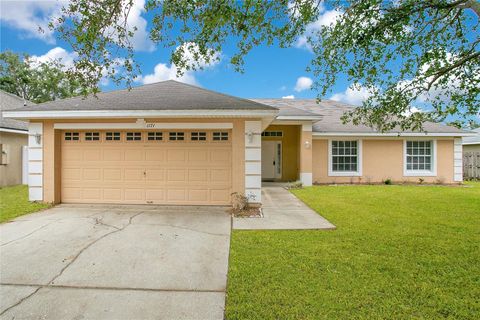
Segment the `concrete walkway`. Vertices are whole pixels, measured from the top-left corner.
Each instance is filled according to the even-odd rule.
[[[223,319],[227,276],[231,219],[224,207],[115,206],[62,205],[48,210],[24,216],[0,225],[0,319]]]
[[[324,229],[328,230],[335,229],[335,226],[306,205],[282,186],[268,186],[262,187],[263,218],[233,218],[233,228],[241,230],[273,230]]]

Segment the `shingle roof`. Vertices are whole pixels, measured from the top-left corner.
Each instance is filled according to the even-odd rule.
[[[480,144],[480,128],[476,128],[478,129],[471,130],[476,133],[477,133],[477,135],[469,137],[464,137],[463,140],[463,144]]]
[[[17,96],[4,91],[0,89],[0,128],[19,130],[28,131],[28,123],[23,121],[15,120],[13,119],[3,118],[3,111],[13,110],[24,107],[24,100]]]
[[[341,116],[348,111],[354,110],[354,106],[348,105],[340,102],[329,100],[323,100],[319,102],[315,99],[254,99],[254,101],[270,105],[274,107],[278,107],[280,110],[279,116],[286,115],[295,114],[295,111],[290,109],[295,109],[299,110],[299,114],[306,112],[317,115],[321,115],[323,117],[314,123],[313,128],[313,132],[328,133],[378,133],[377,131],[370,127],[362,125],[357,126],[350,123],[343,124],[341,120]],[[438,123],[428,122],[423,125],[424,132],[433,133],[470,133],[469,131],[465,131],[457,128]],[[403,133],[416,133],[408,130]]]
[[[126,89],[107,92],[98,93],[97,97],[91,96],[86,98],[81,96],[38,104],[33,107],[28,107],[22,108],[22,111],[56,111],[79,110],[231,110],[275,110],[275,108],[245,99],[230,96],[172,80],[171,80],[135,87],[130,90]]]

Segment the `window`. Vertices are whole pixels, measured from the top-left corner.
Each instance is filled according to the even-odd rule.
[[[100,139],[100,133],[98,132],[85,132],[85,140],[88,141],[99,141]]]
[[[213,132],[213,141],[228,141],[228,132]]]
[[[108,141],[119,141],[121,140],[121,136],[120,132],[106,132],[105,140]]]
[[[169,132],[169,140],[172,141],[183,141],[184,139],[184,132]]]
[[[147,136],[148,141],[159,141],[163,140],[163,133],[161,132],[148,132],[148,138]]]
[[[263,133],[262,131],[262,136],[265,137],[283,137],[283,132],[281,131],[264,131]]]
[[[405,141],[405,175],[435,175],[435,165],[434,156],[435,148],[434,141],[416,140],[410,141]]]
[[[79,139],[79,133],[77,132],[65,132],[64,136],[64,140],[67,141],[78,141]]]
[[[361,176],[361,141],[353,140],[332,140],[329,144],[329,176]]]
[[[141,132],[127,132],[126,135],[126,140],[129,141],[140,141],[142,140],[142,136]]]
[[[206,141],[206,132],[191,132],[191,140],[194,141]]]

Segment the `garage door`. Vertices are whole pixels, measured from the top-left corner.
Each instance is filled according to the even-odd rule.
[[[63,203],[110,203],[143,204],[224,205],[229,203],[232,190],[232,172],[231,131],[63,131],[62,133],[62,144],[61,197]]]

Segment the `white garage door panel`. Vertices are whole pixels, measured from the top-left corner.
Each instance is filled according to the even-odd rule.
[[[62,141],[62,168],[61,172],[62,194],[62,202],[69,203],[121,203],[142,204],[146,203],[163,204],[185,204],[224,205],[229,203],[232,186],[232,154],[230,141],[221,142],[159,141],[152,142],[140,141],[103,141],[105,133],[101,132],[101,141]],[[187,133],[184,139],[189,139]],[[125,133],[121,132],[124,140]],[[82,131],[79,136],[84,137]],[[143,138],[147,137],[144,131]]]

